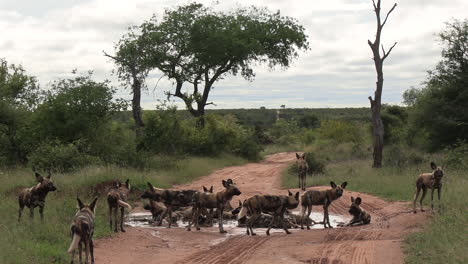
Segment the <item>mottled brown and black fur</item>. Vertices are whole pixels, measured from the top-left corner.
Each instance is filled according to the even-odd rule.
[[[305,220],[305,212],[307,208],[307,218],[309,218],[312,210],[312,205],[323,205],[324,213],[324,217],[323,222],[324,228],[333,228],[330,224],[328,208],[333,201],[341,197],[347,185],[347,182],[342,182],[341,186],[337,186],[332,180],[330,184],[332,188],[327,190],[320,191],[314,190],[310,190],[304,193],[301,198],[301,229],[304,229],[303,225]],[[309,222],[307,220],[307,229],[310,229]]]
[[[298,173],[298,178],[299,184],[298,188],[299,188],[302,190],[306,190],[306,181],[308,168],[309,168],[307,163],[305,159],[305,153],[304,153],[301,155],[300,156],[297,152],[296,155],[297,161],[296,161]]]
[[[254,224],[260,217],[262,213],[274,213],[271,221],[266,232],[267,235],[270,235],[269,231],[270,231],[276,218],[279,218],[283,228],[287,234],[291,234],[287,228],[284,219],[284,215],[288,209],[292,209],[296,208],[299,204],[299,191],[294,195],[288,190],[288,196],[284,195],[256,195],[247,199],[243,204],[243,208],[246,208],[246,214],[251,216],[247,220],[246,225],[247,231],[246,229],[247,235],[256,235],[253,230]]]
[[[149,202],[149,204],[145,204],[144,207],[144,209],[148,210],[151,212],[153,221],[155,221],[155,223],[164,212],[167,209],[163,202],[157,202],[150,199]]]
[[[167,208],[161,216],[158,225],[162,225],[162,222],[167,215],[168,219],[168,227],[170,228],[172,224],[172,211],[177,207],[183,207],[190,206],[193,204],[192,200],[195,193],[199,192],[195,190],[180,190],[182,191],[174,190],[168,190],[155,188],[152,184],[148,182],[147,184],[149,188],[141,196],[141,198],[146,198],[150,199],[154,201],[162,202]]]
[[[114,216],[114,232],[119,232],[117,227],[118,223],[117,219],[118,211],[119,207],[121,212],[120,223],[120,228],[122,232],[125,232],[123,225],[124,214],[125,212],[124,208],[127,207],[130,211],[132,208],[127,202],[128,196],[131,190],[131,186],[128,178],[127,181],[123,184],[118,183],[117,189],[112,189],[108,192],[107,197],[108,206],[109,210],[109,223],[111,230],[113,225],[112,216]]]
[[[351,197],[351,205],[349,211],[349,212],[353,217],[350,221],[344,224],[340,224],[339,226],[343,226],[343,227],[356,225],[360,225],[369,224],[371,221],[371,215],[363,209],[360,206],[362,202],[362,199],[358,196],[355,200],[354,197]]]
[[[431,189],[431,209],[432,211],[434,206],[433,201],[434,192],[437,188],[439,204],[439,211],[441,208],[441,201],[442,179],[444,175],[443,167],[439,167],[433,162],[431,162],[430,165],[433,172],[431,173],[421,173],[416,182],[416,192],[414,197],[413,206],[413,210],[416,214],[416,202],[421,190],[423,191],[420,201],[420,208],[422,212],[424,212],[423,208],[422,203],[427,191],[427,189]]]
[[[48,176],[44,178],[39,173],[35,172],[35,176],[38,183],[34,186],[30,188],[25,188],[20,191],[18,199],[19,203],[19,209],[18,222],[20,222],[23,210],[25,206],[29,208],[31,220],[34,215],[34,208],[39,206],[39,211],[42,221],[43,219],[43,213],[45,205],[45,199],[48,193],[51,192],[56,191],[57,189],[52,180],[50,170]]]
[[[81,200],[78,197],[77,199],[79,207],[79,211],[75,215],[72,222],[71,227],[71,231],[72,241],[70,246],[67,252],[72,254],[71,264],[75,263],[74,262],[75,254],[77,247],[79,250],[79,263],[82,264],[82,252],[84,246],[85,258],[85,263],[88,264],[88,256],[90,256],[92,264],[94,264],[94,244],[93,239],[94,229],[95,209],[96,203],[98,198],[97,197],[88,205],[83,204]]]
[[[222,184],[225,189],[216,193],[202,192],[196,193],[193,197],[193,217],[187,228],[189,232],[191,229],[191,225],[195,224],[197,230],[200,230],[199,223],[199,217],[201,213],[206,212],[207,209],[212,209],[216,208],[218,213],[219,233],[226,233],[223,227],[223,213],[225,208],[228,203],[232,200],[233,196],[237,196],[241,194],[240,190],[238,188],[234,182],[230,179],[227,180],[222,180]]]

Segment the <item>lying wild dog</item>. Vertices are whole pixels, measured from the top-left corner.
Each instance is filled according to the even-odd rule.
[[[297,152],[296,155],[297,161],[296,161],[298,173],[298,178],[299,184],[298,188],[299,188],[302,190],[306,190],[306,180],[308,168],[309,168],[307,163],[305,159],[305,153],[304,153],[301,155],[300,156]]]
[[[45,178],[35,171],[36,180],[38,181],[38,184],[30,188],[25,188],[20,191],[18,199],[19,203],[19,211],[18,222],[20,222],[23,210],[25,206],[29,208],[30,212],[30,218],[33,219],[34,213],[34,208],[39,206],[39,211],[42,221],[43,219],[43,212],[45,205],[45,199],[48,193],[58,190],[51,179],[51,174],[49,170],[48,176]]]
[[[246,226],[247,230],[247,235],[256,235],[253,230],[253,227],[257,220],[261,217],[262,213],[274,213],[271,221],[266,232],[267,236],[271,234],[269,232],[272,227],[274,223],[276,218],[279,218],[283,228],[287,234],[290,234],[286,226],[284,219],[284,215],[288,209],[292,209],[296,208],[299,204],[299,191],[294,196],[288,189],[288,196],[282,195],[256,195],[247,199],[243,204],[243,208],[246,210],[241,211],[239,217],[243,217],[245,215],[251,215],[247,220]]]
[[[144,209],[148,210],[151,212],[153,221],[155,221],[155,223],[164,212],[167,209],[165,205],[161,202],[157,202],[152,200],[149,200],[149,204],[145,204],[144,207]]]
[[[193,217],[191,222],[190,220],[187,230],[190,231],[191,229],[191,225],[195,224],[197,230],[200,230],[199,223],[199,215],[203,212],[208,209],[217,209],[219,228],[219,233],[226,233],[223,227],[223,213],[227,203],[228,203],[232,200],[233,196],[237,196],[241,194],[240,190],[238,188],[234,182],[230,179],[226,180],[222,180],[222,184],[225,189],[216,193],[212,193],[202,192],[196,193],[193,197]]]
[[[168,190],[155,188],[152,184],[148,182],[147,184],[149,189],[144,192],[141,196],[141,198],[147,198],[152,200],[157,201],[163,202],[167,209],[164,212],[161,216],[160,220],[158,224],[160,226],[163,220],[167,215],[168,218],[168,227],[170,228],[172,224],[172,211],[177,207],[192,206],[192,199],[195,193],[199,192],[195,190],[183,190],[179,191],[175,190]]]
[[[350,207],[349,212],[353,217],[348,223],[338,225],[343,227],[355,225],[363,225],[368,224],[371,222],[371,218],[370,214],[360,207],[362,200],[359,196],[355,200],[354,197],[351,197],[351,201],[352,203]]]
[[[323,205],[324,211],[324,217],[323,222],[324,228],[327,228],[327,223],[329,228],[333,228],[330,224],[328,208],[333,201],[339,198],[343,195],[344,190],[347,185],[347,182],[342,182],[341,186],[337,186],[332,180],[330,183],[332,189],[322,191],[310,190],[304,193],[301,198],[301,229],[304,229],[303,225],[305,220],[310,217],[313,205]],[[304,217],[307,208],[307,218]],[[307,223],[307,229],[310,229],[308,222]]]
[[[75,215],[72,222],[71,227],[71,231],[72,241],[70,246],[67,252],[72,254],[72,258],[71,263],[74,263],[75,254],[77,247],[79,250],[79,258],[80,264],[82,263],[82,249],[84,246],[85,256],[85,263],[88,264],[88,256],[92,257],[91,258],[91,263],[94,264],[94,249],[93,236],[94,230],[95,208],[98,197],[97,197],[88,205],[83,204],[81,200],[78,197],[77,199],[79,207],[79,211]]]
[[[112,229],[112,215],[114,215],[114,232],[118,232],[117,226],[118,220],[117,222],[118,209],[120,208],[121,213],[120,224],[120,228],[122,232],[125,232],[123,225],[124,220],[124,207],[127,207],[129,211],[132,209],[131,205],[126,202],[129,194],[131,190],[131,185],[129,184],[129,180],[128,178],[124,184],[117,183],[117,189],[112,189],[108,192],[107,196],[107,200],[109,209],[109,221],[111,231]]]
[[[413,206],[413,210],[416,214],[416,202],[420,193],[421,188],[423,192],[420,201],[420,207],[422,212],[424,212],[422,202],[425,197],[428,188],[431,189],[431,209],[433,212],[433,198],[435,189],[437,189],[438,193],[439,206],[439,210],[441,209],[441,205],[440,198],[441,200],[442,179],[443,175],[444,177],[443,167],[439,167],[433,162],[431,162],[430,165],[433,172],[431,173],[421,173],[416,182],[416,187],[417,189],[414,197]]]

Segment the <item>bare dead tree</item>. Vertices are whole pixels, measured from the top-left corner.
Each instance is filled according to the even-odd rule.
[[[373,142],[374,146],[373,153],[373,167],[378,168],[382,167],[383,150],[384,128],[381,116],[381,100],[383,85],[383,62],[389,55],[397,43],[396,41],[387,52],[380,43],[380,40],[383,27],[386,23],[389,16],[396,7],[396,2],[388,12],[382,22],[380,14],[381,8],[381,0],[377,0],[377,4],[372,0],[377,20],[377,29],[374,43],[368,40],[368,44],[373,52],[373,58],[377,74],[376,88],[373,100],[371,95],[367,98],[370,100],[372,114],[373,134]],[[382,48],[383,56],[379,53]]]

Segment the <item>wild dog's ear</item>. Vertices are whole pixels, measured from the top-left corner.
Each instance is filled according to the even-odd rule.
[[[77,199],[80,211],[83,207],[84,208],[85,205],[83,203],[80,199],[80,198],[77,197]]]
[[[213,193],[213,185],[212,185],[209,190],[210,193]]]
[[[298,153],[296,153],[296,158],[299,159],[300,159],[300,157]]]
[[[332,188],[336,188],[338,186],[332,181],[331,180],[330,184]]]
[[[147,182],[147,184],[150,190],[154,191],[154,189],[153,185],[149,182]]]
[[[239,201],[239,207],[242,207],[242,203],[239,199],[238,203]]]
[[[128,188],[130,186],[129,183],[129,179],[127,179],[125,183],[125,184]]]
[[[228,185],[230,185],[234,184],[232,179],[227,179],[227,181],[226,181]]]
[[[95,211],[95,207],[98,199],[98,197],[95,197],[94,199],[89,206],[92,211],[94,212]]]
[[[295,199],[298,201],[299,201],[299,197],[300,193],[298,191],[295,195]]]
[[[353,204],[355,200],[353,196],[351,196],[351,201]]]
[[[204,192],[208,192],[208,189],[204,186],[203,185],[203,190]]]
[[[35,172],[35,176],[37,181],[40,182],[42,182],[44,179],[39,173]]]
[[[48,175],[47,178],[50,179],[51,177],[51,170],[49,167],[48,171]]]
[[[291,196],[293,195],[290,191],[289,189],[288,191],[288,195]]]
[[[228,183],[224,180],[222,180],[222,185],[226,188],[230,187],[229,186]]]
[[[306,152],[305,154],[305,151],[302,155],[302,158],[305,159]]]
[[[432,161],[430,164],[432,170],[435,170],[437,167],[437,165]]]
[[[355,204],[358,205],[360,205],[362,201],[363,200],[359,197],[358,196],[355,200]]]
[[[347,182],[343,182],[341,185],[341,188],[345,189],[348,183]]]

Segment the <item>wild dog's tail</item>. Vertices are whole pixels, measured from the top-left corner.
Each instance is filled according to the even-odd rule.
[[[120,206],[125,207],[126,207],[130,210],[132,209],[131,205],[119,199],[118,201],[117,201]]]
[[[242,208],[239,213],[238,215],[238,219],[240,219],[246,216],[247,214],[247,207],[242,207]]]
[[[78,235],[79,229],[76,225],[74,225],[71,227],[72,235],[72,241],[70,246],[67,252],[70,253],[71,253],[77,248],[79,243],[81,239],[81,237],[79,233]]]

